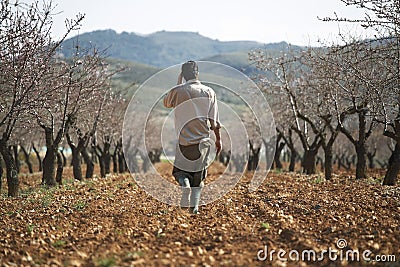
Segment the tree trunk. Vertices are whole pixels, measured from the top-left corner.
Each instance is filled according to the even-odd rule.
[[[115,151],[112,156],[113,168],[113,173],[118,173],[118,160],[116,151]]]
[[[255,148],[254,148],[252,143],[250,142],[249,141],[250,151],[247,167],[248,172],[249,171],[253,171],[257,169],[259,160],[259,155],[261,147]]]
[[[64,153],[64,148],[60,151],[63,161],[63,167],[66,167],[67,165],[67,159]]]
[[[149,151],[148,155],[151,162],[152,164],[157,163],[161,161],[160,156],[161,158],[162,150],[163,149],[151,149],[153,150]]]
[[[298,153],[296,149],[293,141],[292,136],[293,133],[291,129],[290,130],[289,128],[287,137],[281,133],[282,137],[290,151],[290,156],[289,171],[292,172],[296,169],[295,168],[296,160],[299,154]]]
[[[50,186],[54,186],[56,185],[55,174],[55,166],[57,154],[58,147],[58,143],[54,143],[54,138],[53,129],[51,128],[46,128],[48,127],[44,128],[45,132],[46,148],[46,153],[43,162],[42,184],[45,185]]]
[[[111,158],[110,152],[109,154],[111,143],[108,141],[106,141],[105,143],[104,141],[104,145],[103,149],[98,145],[95,146],[94,149],[98,159],[100,167],[100,176],[103,178],[105,178],[107,174],[111,173],[110,172],[110,168]]]
[[[275,167],[278,169],[282,169],[283,167],[283,166],[280,159],[281,155],[281,153],[285,145],[285,143],[284,142],[280,142],[280,139],[279,136],[276,145],[276,149],[274,157]]]
[[[345,135],[354,146],[356,151],[356,156],[350,159],[346,159],[349,169],[351,166],[351,164],[356,164],[356,179],[362,179],[366,178],[366,157],[368,149],[366,144],[367,140],[372,132],[373,120],[371,123],[368,132],[367,129],[367,115],[368,111],[365,106],[360,106],[362,107],[353,108],[354,112],[358,113],[358,139],[356,139],[352,136],[351,132],[343,127],[340,127],[340,131]]]
[[[58,148],[63,138],[68,131],[69,127],[73,120],[72,121],[73,115],[69,114],[65,123],[58,131],[54,139],[54,127],[48,127],[41,125],[44,130],[45,134],[46,146],[47,147],[46,154],[43,160],[43,172],[42,181],[44,185],[51,186],[56,186],[56,181],[54,176],[55,172],[55,161],[59,152]],[[63,168],[58,167],[57,171],[62,173],[58,173],[57,175],[62,175]],[[62,157],[61,152],[59,156]],[[64,167],[64,163],[62,162],[62,163]]]
[[[369,169],[373,169],[375,168],[375,164],[374,159],[376,154],[376,150],[373,152],[367,152],[368,164]]]
[[[289,131],[289,135],[288,138],[285,139],[285,142],[288,147],[290,151],[290,157],[289,172],[291,172],[295,171],[295,168],[296,160],[299,154],[298,153],[292,140],[292,131]]]
[[[342,159],[341,156],[337,155],[336,156],[337,165],[339,171],[343,165],[342,163]]]
[[[284,168],[283,167],[281,160],[281,155],[282,151],[285,146],[285,142],[281,142],[282,137],[283,139],[283,134],[279,133],[277,139],[276,137],[275,151],[274,158],[275,168],[280,169]]]
[[[105,174],[109,174],[111,173],[110,169],[111,163],[111,156],[110,154],[106,154],[104,157],[104,164]]]
[[[265,149],[266,166],[266,170],[269,171],[269,169],[273,169],[274,165],[274,153],[276,142],[270,142],[272,141],[267,142],[267,141],[263,139],[262,141],[263,141]],[[230,150],[229,153],[228,162],[229,164],[230,154]],[[271,144],[272,143],[274,144]]]
[[[289,172],[294,172],[295,168],[296,160],[297,156],[297,152],[296,152],[292,150],[290,152],[290,157]]]
[[[96,152],[96,148],[93,146],[90,147],[91,151],[91,161],[95,164],[99,163],[98,162],[98,157]]]
[[[43,170],[42,183],[45,185],[50,186],[54,186],[56,185],[55,174],[55,162],[57,154],[57,150],[51,145],[46,147],[47,148],[45,156],[43,160]]]
[[[15,164],[17,169],[17,173],[20,173],[20,168],[21,164],[19,158],[19,156],[18,145],[12,145],[12,147],[14,155]]]
[[[356,157],[352,156],[346,156],[345,154],[344,158],[344,162],[343,160],[344,166],[344,167],[346,170],[350,170],[353,163],[354,166],[354,158]]]
[[[395,148],[392,153],[390,158],[388,168],[384,178],[383,185],[388,185],[392,186],[396,185],[397,179],[398,174],[400,170],[400,147],[399,143],[396,143]]]
[[[325,160],[324,165],[325,179],[327,180],[331,180],[332,179],[333,167],[333,159],[332,146],[325,146],[324,149]]]
[[[124,166],[124,170],[125,172],[129,171],[128,164],[127,165],[127,160],[124,153],[122,152]]]
[[[366,116],[367,112],[366,111],[362,111],[358,113],[359,121],[359,136],[357,141],[354,140],[353,143],[355,147],[357,159],[356,164],[356,179],[362,179],[366,178],[367,162],[367,154],[368,148],[366,143],[368,136],[367,138],[366,127]]]
[[[37,171],[41,172],[43,170],[42,165],[42,159],[41,159],[39,151],[37,150],[33,142],[32,143],[32,147],[35,153],[38,160],[38,162],[39,170]]]
[[[77,180],[82,181],[83,179],[82,175],[81,162],[81,156],[80,149],[79,149],[75,147],[71,147],[72,153],[72,163],[74,179]]]
[[[88,133],[83,136],[78,136],[78,143],[76,144],[72,141],[71,137],[68,132],[66,134],[67,140],[72,152],[72,157],[71,164],[73,168],[73,173],[75,181],[76,180],[82,181],[83,180],[82,173],[81,164],[82,166],[82,155],[87,158],[83,159],[87,163],[89,160],[89,156],[87,153],[86,146],[87,148],[89,137]],[[90,178],[92,178],[93,174],[93,170],[94,166],[88,166],[91,164],[86,164],[88,165],[86,173],[86,176],[90,175],[89,179]],[[92,165],[94,165],[93,162]]]
[[[8,189],[8,196],[13,197],[14,197],[18,196],[19,182],[17,168],[14,158],[11,152],[8,147],[7,143],[4,139],[0,139],[0,152],[2,155],[6,168],[6,174]]]
[[[94,164],[92,160],[92,159],[88,153],[87,149],[86,147],[82,149],[81,153],[86,165],[86,173],[85,178],[93,178],[94,170]]]
[[[259,148],[261,147],[257,148],[254,152],[252,160],[252,170],[255,170],[253,171],[257,170],[259,162],[259,157],[260,149],[262,148]]]
[[[105,174],[110,174],[110,172],[111,156],[110,151],[111,143],[107,142],[106,141],[104,145],[103,156],[102,154],[104,167]]]
[[[356,179],[362,179],[366,178],[366,163],[367,147],[365,143],[363,142],[357,142],[356,147],[355,145],[357,157],[356,170]]]
[[[28,167],[29,173],[31,174],[33,173],[33,169],[32,164],[30,160],[30,153],[28,153],[24,146],[21,146],[21,148],[23,152],[25,159],[25,161]]]
[[[316,172],[316,156],[318,152],[318,149],[306,149],[304,152],[303,160],[302,164],[303,168],[303,171],[307,174],[315,174]]]
[[[2,185],[2,181],[3,179],[2,180],[3,172],[3,165],[2,161],[3,163],[2,159],[1,154],[0,152],[0,191],[1,193]]]
[[[117,155],[118,157],[118,167],[119,173],[124,173],[126,169],[125,168],[125,160],[124,153],[121,151],[119,151]]]
[[[62,185],[62,177],[63,169],[65,165],[62,154],[60,151],[57,151],[56,155],[57,161],[56,182],[60,185]]]
[[[103,155],[102,155],[98,157],[98,159],[100,167],[100,176],[103,178],[107,177],[106,176],[105,160]]]

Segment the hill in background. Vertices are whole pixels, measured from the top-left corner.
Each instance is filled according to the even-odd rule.
[[[241,51],[246,52],[255,48],[263,47],[263,44],[251,41],[237,41],[223,42],[205,37],[197,33],[191,32],[173,32],[161,31],[145,36],[132,33],[123,32],[119,34],[113,30],[100,30],[79,35],[66,40],[63,44],[62,52],[65,57],[71,57],[73,49],[78,43],[83,49],[88,48],[94,45],[100,50],[106,50],[106,53],[111,57],[123,60],[139,62],[145,64],[160,67],[166,67],[180,63],[191,59],[197,60],[223,54]]]
[[[287,49],[288,44],[284,42],[277,43],[265,44],[253,41],[222,41],[216,40],[206,37],[194,32],[177,32],[161,31],[146,35],[125,32],[119,33],[113,30],[99,30],[78,35],[64,41],[60,52],[64,57],[68,58],[73,56],[74,49],[78,44],[83,51],[90,51],[91,48],[95,47],[106,55],[111,65],[116,66],[126,65],[126,71],[120,73],[113,78],[114,87],[117,91],[131,95],[134,90],[143,82],[152,75],[163,68],[182,63],[188,60],[198,60],[211,61],[225,64],[237,69],[250,77],[259,71],[252,65],[248,62],[248,53],[250,50],[260,48],[272,54],[276,54]],[[302,48],[297,46],[292,46],[292,48]]]

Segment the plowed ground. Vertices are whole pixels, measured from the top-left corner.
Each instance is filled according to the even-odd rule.
[[[321,175],[307,176],[296,173],[286,173],[271,171],[257,191],[250,193],[248,189],[249,178],[245,177],[226,195],[217,201],[201,207],[200,215],[193,215],[177,207],[164,204],[151,197],[135,183],[135,178],[130,175],[112,175],[104,179],[98,178],[81,182],[71,180],[72,171],[66,168],[63,186],[47,189],[40,186],[40,174],[21,175],[21,196],[17,198],[7,198],[3,187],[0,210],[0,266],[346,266],[400,266],[400,188],[380,186],[382,171],[377,170],[370,174],[371,178],[359,182],[347,173],[336,175],[332,181],[324,181]],[[378,255],[395,255],[397,263],[366,262],[361,255],[365,251],[371,251],[368,258],[373,259]],[[208,181],[216,179],[224,167],[215,162],[210,168]],[[164,176],[172,181],[170,164],[162,163],[157,166]],[[339,256],[354,250],[359,251],[360,261]],[[321,252],[330,248],[339,252],[336,260]],[[302,252],[314,250],[318,259],[302,258]],[[280,249],[285,251],[280,260],[277,253]],[[344,239],[346,243],[337,244],[339,239]],[[299,252],[298,259],[293,249]]]

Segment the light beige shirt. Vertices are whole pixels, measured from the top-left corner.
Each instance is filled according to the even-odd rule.
[[[177,133],[179,144],[184,145],[193,145],[210,139],[210,129],[213,130],[220,127],[216,95],[213,89],[202,84],[197,80],[190,80],[183,84],[173,87],[164,98],[164,106],[168,108],[174,108],[175,124],[175,129]],[[210,127],[208,124],[209,121]]]

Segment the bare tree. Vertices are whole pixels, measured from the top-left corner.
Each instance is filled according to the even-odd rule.
[[[36,109],[34,115],[40,127],[44,130],[46,143],[46,154],[43,160],[43,183],[50,186],[55,185],[54,174],[54,166],[59,147],[65,135],[73,125],[76,125],[80,111],[84,112],[85,108],[91,104],[98,94],[96,91],[103,86],[107,80],[107,76],[102,72],[103,68],[103,63],[94,48],[93,55],[86,55],[82,58],[74,58],[71,62],[59,61],[54,64],[52,75],[57,78],[47,79],[45,86],[49,88],[56,88],[41,108]]]
[[[18,136],[19,134],[18,141],[19,147],[23,154],[25,163],[27,165],[29,173],[33,173],[34,172],[33,167],[33,165],[31,161],[30,156],[32,152],[32,142],[36,128],[34,127],[30,128],[23,129],[26,131],[21,132],[17,131]]]
[[[50,34],[52,22],[52,13],[53,7],[51,1],[44,4],[42,9],[37,2],[28,6],[17,4],[10,4],[9,1],[2,1],[0,19],[1,20],[0,39],[0,78],[2,85],[0,89],[0,127],[1,131],[0,146],[0,151],[5,162],[7,175],[8,191],[8,196],[17,196],[19,183],[17,172],[17,168],[11,152],[8,148],[8,142],[16,126],[29,111],[40,106],[42,101],[53,88],[45,88],[40,86],[43,80],[47,79],[57,49],[65,38],[70,32],[78,27],[84,16],[79,15],[75,20],[67,22],[66,34],[57,42],[52,41]]]
[[[72,162],[74,178],[77,180],[82,180],[81,160],[82,154],[87,164],[86,178],[91,178],[93,174],[93,164],[87,154],[87,148],[91,141],[96,131],[103,109],[107,101],[110,101],[110,79],[114,73],[109,72],[103,57],[98,52],[96,49],[92,49],[92,54],[86,53],[85,57],[81,59],[82,65],[82,74],[79,79],[79,88],[81,96],[78,110],[76,111],[76,118],[71,126],[67,129],[66,134],[67,141],[72,151]],[[87,91],[82,90],[84,85]]]
[[[119,95],[109,94],[99,118],[97,130],[93,139],[92,145],[95,152],[99,160],[100,168],[100,173],[101,177],[104,177],[111,172],[110,166],[112,157],[111,151],[112,147],[116,145],[116,140],[120,140],[122,131],[123,118],[127,104],[125,99]]]
[[[254,115],[251,110],[246,108],[246,111],[241,114],[241,119],[244,126],[246,130],[248,137],[248,147],[249,155],[247,161],[247,171],[253,171],[257,170],[259,164],[261,147],[263,142],[261,135],[260,128]]]
[[[0,192],[2,188],[3,174],[3,160],[1,156],[1,153],[0,156]]]
[[[32,148],[36,156],[38,163],[38,171],[41,172],[42,172],[42,160],[40,154],[41,149],[43,145],[44,140],[38,139],[40,140],[33,140],[31,143]]]
[[[400,88],[400,22],[399,18],[400,10],[400,2],[396,0],[341,0],[344,4],[354,6],[365,11],[365,17],[357,19],[342,18],[337,16],[334,18],[325,18],[324,21],[335,21],[356,23],[367,29],[374,30],[374,40],[358,42],[351,44],[351,47],[357,46],[358,50],[368,56],[369,65],[366,71],[361,71],[357,68],[353,67],[356,77],[369,87],[369,95],[373,97],[372,105],[376,110],[374,115],[376,120],[384,125],[384,135],[394,140],[396,145],[390,158],[387,172],[383,183],[386,185],[394,185],[397,179],[397,175],[400,170],[400,145],[398,145],[400,140]],[[358,109],[363,111],[369,106]]]
[[[304,150],[302,162],[302,167],[307,174],[312,174],[316,172],[316,156],[321,145],[321,133],[317,132],[313,124],[310,124],[311,120],[308,116],[307,112],[310,108],[311,100],[310,96],[307,92],[302,75],[305,73],[304,66],[301,62],[301,55],[300,51],[293,51],[289,45],[287,51],[283,51],[281,55],[275,58],[268,55],[261,50],[253,51],[250,55],[250,60],[256,63],[257,68],[266,72],[265,76],[261,77],[260,81],[267,95],[272,97],[281,96],[278,100],[282,108],[288,111],[284,113],[288,116],[283,120],[289,124],[285,125],[297,134]]]

